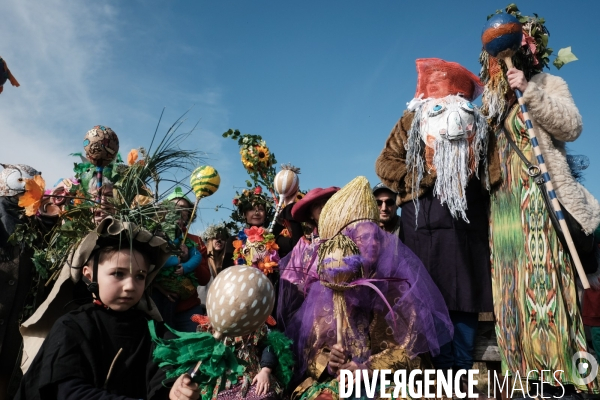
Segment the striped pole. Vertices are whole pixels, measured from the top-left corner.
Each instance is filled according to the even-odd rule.
[[[561,228],[570,253],[583,286],[586,289],[591,288],[576,249],[570,232],[565,220],[561,207],[554,190],[550,175],[545,165],[545,161],[538,142],[534,127],[529,117],[527,108],[520,90],[514,89],[522,112],[533,149],[535,155],[541,172],[545,182],[545,186],[552,203],[555,213]],[[508,69],[513,68],[511,56],[503,57]],[[547,211],[552,212],[552,210]]]
[[[284,200],[284,194],[280,194],[279,197],[279,201],[277,205],[273,219],[270,223],[268,229],[268,233],[272,233],[274,229],[274,227],[277,217],[281,210]]]
[[[102,192],[103,178],[103,171],[104,167],[102,166],[98,166],[96,167],[97,181],[97,187],[96,200],[99,206],[101,207]]]

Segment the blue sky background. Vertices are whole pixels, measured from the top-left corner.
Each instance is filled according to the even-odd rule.
[[[291,163],[301,168],[301,187],[306,189],[336,185],[342,186],[357,175],[364,175],[374,184],[378,182],[373,166],[390,131],[412,97],[416,86],[415,58],[435,57],[458,62],[478,74],[481,30],[487,15],[509,4],[501,1],[313,1],[293,2],[271,1],[123,1],[9,0],[3,3],[0,51],[22,86],[16,89],[8,85],[0,96],[0,162],[26,163],[42,170],[48,185],[72,174],[73,159],[67,155],[80,150],[84,133],[97,123],[112,127],[121,138],[121,151],[125,156],[131,148],[148,145],[163,107],[167,107],[159,132],[164,133],[169,125],[193,105],[183,130],[199,125],[184,146],[201,151],[223,178],[219,192],[200,203],[201,211],[193,231],[200,232],[207,224],[228,218],[229,211],[214,212],[216,204],[230,205],[236,189],[242,188],[247,177],[240,163],[237,143],[220,135],[229,128],[263,136],[280,163]],[[585,122],[584,134],[568,148],[575,154],[586,154],[591,160],[584,184],[596,197],[600,197],[600,160],[598,156],[600,119],[597,96],[600,91],[597,17],[600,10],[599,1],[518,1],[522,13],[544,16],[551,34],[549,44],[556,51],[570,45],[579,60],[551,73],[561,75],[568,83]]]

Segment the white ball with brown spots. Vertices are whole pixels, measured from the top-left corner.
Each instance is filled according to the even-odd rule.
[[[273,286],[265,274],[257,268],[249,266],[233,266],[224,270],[216,276],[208,291],[206,303],[207,314],[216,333],[214,337],[227,336],[241,336],[251,333],[263,325],[274,308],[275,294]]]

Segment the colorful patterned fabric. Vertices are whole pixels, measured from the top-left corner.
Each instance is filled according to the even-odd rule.
[[[565,371],[556,376],[564,384],[575,384],[574,379],[579,376],[571,359],[577,351],[587,351],[584,328],[578,306],[574,270],[568,255],[560,243],[551,222],[541,193],[533,179],[527,173],[527,168],[508,143],[505,135],[507,130],[525,156],[534,161],[532,146],[519,107],[515,105],[506,120],[504,128],[497,136],[502,169],[503,183],[492,195],[490,221],[490,236],[493,291],[497,338],[501,356],[503,373],[508,370],[511,376],[518,374],[524,381],[529,371],[538,370]],[[598,384],[594,381],[586,386],[576,386],[580,389],[598,392]],[[539,379],[538,375],[532,372],[528,379]]]

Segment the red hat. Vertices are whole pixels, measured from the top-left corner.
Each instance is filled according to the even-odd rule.
[[[417,59],[416,62],[418,77],[415,98],[418,98],[422,93],[424,99],[431,98],[441,98],[450,95],[462,95],[466,100],[473,101],[483,92],[484,87],[479,78],[467,69],[459,64],[454,62],[449,62],[435,58],[428,58],[426,59]]]
[[[299,201],[295,203],[291,211],[293,219],[298,222],[311,222],[310,209],[311,205],[318,201],[328,199],[341,189],[338,187],[330,187],[325,189],[321,188],[318,188],[311,190]]]

